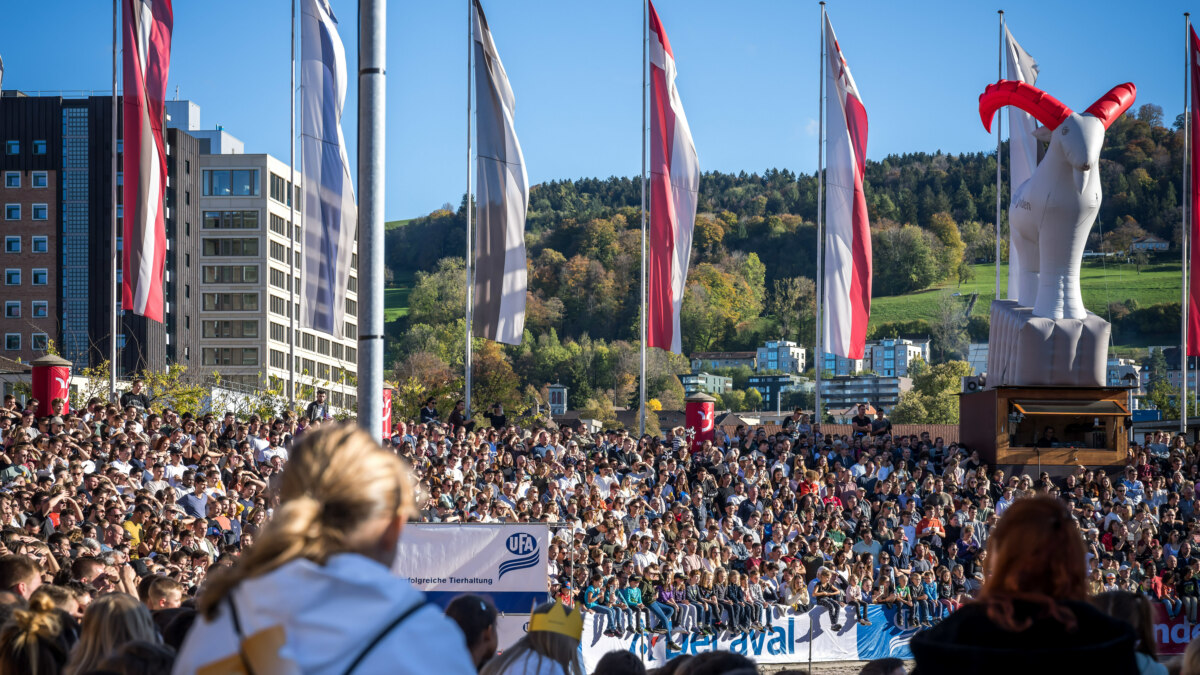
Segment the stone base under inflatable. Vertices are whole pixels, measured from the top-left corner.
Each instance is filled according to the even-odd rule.
[[[1111,328],[1110,324],[1089,311],[1084,319],[1050,319],[1034,316],[1032,308],[1019,306],[1014,300],[996,300],[991,305],[987,387],[1018,386],[1102,387],[1106,385],[1107,353]]]

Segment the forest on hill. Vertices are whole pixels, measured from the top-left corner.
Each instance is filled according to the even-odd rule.
[[[548,181],[531,188],[526,234],[529,276],[525,341],[514,348],[476,340],[475,401],[504,400],[511,408],[525,409],[544,397],[544,385],[558,381],[570,386],[572,407],[603,409],[636,405],[641,192],[637,176]],[[812,347],[817,195],[816,175],[798,175],[784,168],[758,173],[703,173],[682,322],[684,352],[753,349],[767,339],[788,338]],[[872,230],[875,298],[895,296],[971,279],[973,263],[994,263],[996,153],[943,154],[914,152],[867,162],[865,188]],[[387,231],[386,258],[390,279],[410,285],[407,313],[389,324],[390,347],[404,407],[422,395],[451,395],[463,385],[465,199]],[[1159,106],[1146,104],[1112,124],[1100,159],[1104,202],[1087,247],[1094,251],[1126,252],[1132,239],[1152,234],[1176,246],[1180,236],[1181,119],[1167,129]],[[969,340],[986,340],[987,317],[968,317],[948,292],[933,316],[892,323],[871,322],[871,335],[930,336],[942,358],[961,357]],[[652,350],[648,394],[668,408],[682,403],[682,389],[675,374],[687,371],[687,359]],[[1178,315],[1178,306],[1139,307],[1122,299],[1113,303],[1121,321],[1136,325],[1142,316]],[[1003,209],[1001,263],[1007,260],[1007,222]]]

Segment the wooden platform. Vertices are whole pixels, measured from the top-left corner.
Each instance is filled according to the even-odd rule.
[[[1125,463],[1129,421],[1128,390],[1124,388],[998,387],[960,395],[960,437],[966,448],[977,450],[989,464],[1012,466],[1112,466]],[[1058,443],[1041,447],[1036,444],[1048,426]]]

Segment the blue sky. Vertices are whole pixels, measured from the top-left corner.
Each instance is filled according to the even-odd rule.
[[[827,9],[870,116],[869,158],[910,151],[974,152],[996,146],[979,123],[976,102],[984,86],[996,78],[998,8],[1004,7],[1013,34],[1041,65],[1040,87],[1080,111],[1114,85],[1131,80],[1139,87],[1139,101],[1161,104],[1169,122],[1183,109],[1184,28],[1182,14],[1194,6],[1173,0],[1142,3],[1023,0],[992,4],[970,1],[830,0]],[[635,175],[640,171],[641,4],[636,0],[482,0],[517,99],[516,124],[532,182],[588,176]],[[656,5],[673,47],[679,71],[678,83],[703,170],[749,171],[781,166],[805,173],[816,169],[818,3],[781,0],[658,0]],[[391,1],[389,9],[388,43],[387,218],[417,216],[461,197],[465,187],[467,0]],[[177,0],[170,90],[201,104],[204,127],[220,124],[246,142],[247,151],[287,156],[289,1],[285,0]],[[111,76],[111,5],[95,2],[5,2],[4,87],[28,90],[108,90]],[[355,1],[332,0],[352,70],[357,61]],[[344,129],[354,164],[356,92],[351,81]]]

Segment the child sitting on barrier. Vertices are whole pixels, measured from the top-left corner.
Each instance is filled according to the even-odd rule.
[[[864,590],[857,575],[851,574],[848,580],[845,592],[845,606],[848,613],[852,612],[857,621],[862,625],[868,626],[872,624],[867,618],[867,608],[870,595],[869,590],[864,594]],[[865,580],[868,585],[870,580]]]
[[[721,625],[721,606],[714,594],[713,585],[713,574],[705,570],[699,572],[699,582],[696,587],[700,600],[708,613],[708,632],[714,636]]]
[[[643,602],[640,586],[641,578],[637,576],[627,578],[623,571],[620,576],[622,585],[621,594],[624,601],[629,608],[634,618],[634,633],[645,635],[649,622],[649,613]]]
[[[604,585],[604,593],[603,604],[613,611],[615,626],[618,635],[622,633],[629,635],[633,633],[633,613],[625,602],[619,589],[620,581],[616,575],[608,578]]]
[[[603,604],[604,592],[602,577],[599,573],[593,573],[590,579],[590,583],[585,588],[583,605],[589,610],[605,618],[605,628],[602,634],[612,637],[617,636],[614,611]]]
[[[836,632],[842,629],[839,619],[841,608],[840,598],[843,593],[832,583],[832,574],[829,569],[822,567],[818,573],[818,582],[812,594],[817,604],[825,608],[830,616],[832,630]]]
[[[679,588],[682,588],[683,597],[694,612],[694,623],[693,630],[703,635],[711,634],[708,627],[710,620],[709,606],[700,598],[699,585],[700,573],[698,569],[692,569],[687,576],[686,581],[680,576]]]
[[[796,612],[808,612],[811,607],[811,603],[807,585],[802,574],[795,574],[790,580],[784,597],[784,601],[786,605]]]
[[[909,586],[907,575],[901,573],[897,575],[895,594],[896,601],[899,607],[899,625],[902,630],[914,625],[914,610],[915,604],[912,594],[912,590]]]
[[[761,578],[757,569],[752,569],[748,575],[748,579],[746,583],[748,599],[754,609],[752,626],[760,631],[769,630],[773,624],[773,612],[771,604],[766,601]]]

